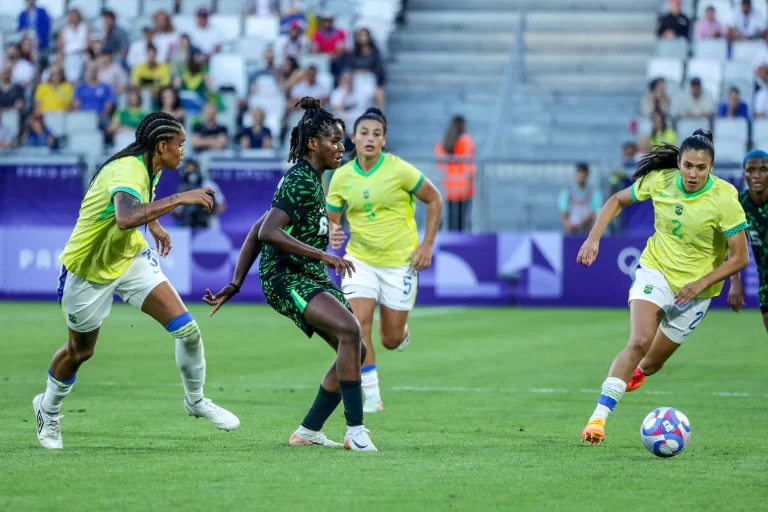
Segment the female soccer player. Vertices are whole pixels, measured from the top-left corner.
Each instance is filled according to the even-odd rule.
[[[221,430],[235,430],[239,425],[239,418],[204,398],[205,363],[203,345],[197,324],[161,270],[158,255],[166,257],[172,247],[170,237],[156,220],[180,205],[200,205],[210,211],[213,203],[210,189],[196,189],[152,202],[153,190],[163,169],[177,169],[183,157],[184,128],[175,118],[162,112],[146,116],[136,129],[134,142],[108,160],[95,175],[83,201],[75,228],[60,258],[63,263],[57,293],[69,330],[69,340],[54,356],[48,372],[47,390],[33,399],[40,444],[45,448],[62,448],[59,414],[62,402],[73,386],[79,366],[93,355],[102,322],[110,313],[114,292],[118,293],[123,300],[154,318],[176,339],[176,358],[185,391],[184,408],[189,415],[206,418]],[[156,242],[157,252],[151,250],[137,227],[147,225]]]
[[[371,340],[374,311],[378,301],[380,308],[379,336],[384,347],[390,350],[404,351],[411,340],[406,321],[416,299],[417,272],[426,269],[431,263],[433,247],[442,216],[442,198],[435,186],[416,168],[392,154],[382,152],[387,134],[387,120],[379,109],[371,108],[355,122],[352,138],[355,145],[355,158],[335,172],[331,181],[326,205],[334,234],[331,240],[333,248],[339,248],[343,239],[339,226],[345,205],[351,234],[345,257],[354,263],[356,272],[343,279],[342,287],[362,328],[367,354],[362,371],[362,384],[365,395],[364,411],[368,413],[383,412],[374,348]],[[422,245],[418,244],[417,228],[414,219],[414,196],[427,205],[426,233]]]
[[[336,360],[325,375],[314,403],[299,427],[289,440],[289,444],[301,446],[342,446],[327,438],[320,430],[343,399],[348,428],[343,445],[347,450],[376,451],[363,422],[363,405],[360,375],[361,361],[366,357],[360,326],[343,294],[329,277],[326,266],[343,275],[354,272],[354,264],[327,253],[329,230],[321,179],[324,170],[339,168],[343,152],[344,123],[320,107],[320,101],[306,96],[296,104],[306,110],[299,124],[292,129],[289,161],[295,164],[284,177],[276,190],[270,210],[253,226],[242,247],[232,282],[214,296],[208,291],[204,300],[214,307],[210,316],[240,290],[251,267],[263,246],[264,250],[260,263],[261,284],[267,301],[277,312],[291,319],[310,338],[316,331],[336,352]]]
[[[643,157],[634,176],[637,181],[632,186],[613,195],[604,206],[588,238],[580,250],[576,261],[587,266],[594,262],[598,253],[599,241],[609,223],[627,206],[635,202],[652,199],[655,213],[655,231],[642,254],[635,278],[629,294],[631,329],[628,345],[615,359],[603,384],[597,407],[582,434],[582,440],[595,444],[605,440],[605,421],[623,395],[637,365],[651,351],[671,354],[686,340],[706,314],[712,298],[720,294],[724,280],[746,267],[749,258],[745,230],[747,226],[736,189],[730,184],[711,175],[715,155],[711,131],[697,130],[692,136],[685,139],[680,148],[664,144]],[[726,262],[730,247],[731,255]]]

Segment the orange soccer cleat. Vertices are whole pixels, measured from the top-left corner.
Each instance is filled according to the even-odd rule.
[[[601,444],[605,439],[605,434],[604,429],[606,420],[603,418],[596,418],[589,421],[582,433],[582,442],[588,442],[592,445]]]
[[[628,383],[626,387],[626,392],[630,392],[638,388],[643,384],[647,377],[642,371],[639,366],[637,367],[632,377]]]

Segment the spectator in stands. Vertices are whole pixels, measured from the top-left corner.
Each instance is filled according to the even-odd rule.
[[[114,62],[113,54],[108,51],[103,50],[98,62],[98,78],[99,82],[104,83],[110,86],[115,96],[121,96],[126,90],[129,84],[129,77],[123,66]]]
[[[352,52],[347,54],[345,61],[345,69],[349,70],[355,73],[372,73],[376,78],[376,91],[375,95],[378,108],[383,110],[384,102],[384,93],[385,75],[383,61],[379,51],[372,38],[369,29],[363,28],[356,33],[354,47]]]
[[[19,43],[19,47],[20,55],[22,59],[32,63],[36,70],[40,64],[37,51],[34,44],[33,39],[29,37],[23,37]]]
[[[5,57],[8,65],[11,69],[11,79],[13,83],[21,85],[25,89],[31,85],[34,81],[36,72],[35,67],[29,60],[22,58],[19,46],[15,44],[10,44],[6,49],[6,53]]]
[[[18,18],[18,32],[26,34],[35,38],[38,48],[42,51],[48,51],[50,44],[51,20],[45,8],[37,7],[35,0],[26,0],[27,8],[21,12]]]
[[[109,85],[99,82],[98,77],[98,69],[94,66],[90,66],[86,69],[85,80],[76,87],[73,100],[70,106],[70,110],[96,113],[99,117],[99,127],[105,130],[110,122],[114,107],[115,100],[112,89]]]
[[[322,83],[317,80],[318,72],[317,68],[313,65],[307,67],[302,81],[293,86],[290,95],[289,107],[294,110],[298,110],[301,108],[293,106],[303,97],[312,97],[318,99],[323,107],[326,105],[332,92],[329,84]]]
[[[295,24],[299,25],[303,33],[309,29],[309,22],[304,12],[297,6],[293,5],[287,9],[285,15],[281,18],[280,31],[281,36],[289,33],[292,26]]]
[[[173,45],[170,51],[168,62],[172,73],[177,74],[181,73],[182,68],[186,65],[191,55],[196,52],[200,53],[198,49],[194,48],[188,35],[183,33],[179,38],[178,43]]]
[[[452,231],[464,231],[467,227],[471,201],[474,196],[474,183],[476,172],[474,161],[476,154],[476,147],[474,141],[467,132],[466,119],[458,114],[451,119],[442,141],[438,141],[435,147],[435,156],[438,161],[437,168],[443,172],[442,182],[448,209],[448,229]]]
[[[226,199],[218,184],[209,178],[205,178],[196,159],[186,158],[184,162],[181,179],[177,193],[182,193],[190,190],[209,187],[214,190],[214,207],[212,212],[205,212],[201,206],[194,205],[177,208],[172,212],[181,226],[203,229],[219,229],[218,216],[224,213],[226,209]]]
[[[764,34],[764,43],[755,56],[754,64],[756,79],[760,81],[768,83],[768,29]]]
[[[152,45],[147,46],[147,61],[133,68],[131,80],[132,84],[155,93],[164,87],[168,86],[171,81],[171,75],[169,67],[166,63],[159,63],[157,60],[157,53],[156,48]]]
[[[701,81],[697,76],[690,80],[690,89],[688,93],[684,98],[681,105],[680,113],[680,117],[686,119],[705,119],[709,121],[714,116],[716,104],[710,92],[703,89]]]
[[[666,81],[662,78],[656,78],[649,83],[649,94],[645,96],[641,104],[641,112],[644,117],[650,118],[655,111],[660,111],[665,115],[670,115],[671,111],[671,101],[666,92]]]
[[[126,61],[128,68],[132,69],[141,64],[147,60],[147,49],[152,43],[152,29],[146,25],[142,30],[142,37],[132,42],[130,46]]]
[[[165,63],[169,62],[169,57],[172,47],[178,43],[179,37],[174,28],[169,14],[162,10],[155,13],[153,17],[153,30],[152,43],[157,50],[157,61]]]
[[[14,144],[14,132],[6,126],[2,124],[2,110],[0,110],[0,150],[7,150],[12,148]]]
[[[657,37],[667,39],[681,38],[690,39],[690,20],[681,11],[680,0],[669,0],[669,12],[658,17],[657,24]]]
[[[129,50],[130,40],[128,33],[122,28],[117,25],[116,16],[114,12],[105,8],[102,12],[102,32],[101,36],[103,40],[103,45],[102,50],[106,50],[113,54],[118,53],[121,59],[125,59]],[[96,56],[100,55],[99,51]]]
[[[313,37],[313,52],[327,54],[331,61],[331,71],[335,79],[339,79],[343,66],[343,58],[346,51],[346,35],[344,31],[334,26],[334,16],[332,12],[328,11],[321,15],[320,20],[320,27],[315,33]]]
[[[638,152],[638,144],[634,141],[626,141],[622,146],[622,167],[629,170],[634,170],[637,162]]]
[[[756,94],[754,100],[754,115],[755,119],[763,119],[768,118],[768,88],[762,87]]]
[[[222,150],[227,148],[229,142],[227,128],[217,123],[216,117],[218,112],[217,105],[213,103],[207,103],[203,110],[203,117],[202,122],[194,123],[191,139],[191,144],[193,151],[200,152],[208,150]]]
[[[257,107],[251,110],[251,115],[253,123],[251,127],[244,128],[238,137],[240,145],[243,150],[254,149],[268,149],[272,147],[272,135],[270,129],[264,126],[265,118],[265,113],[263,109]]]
[[[216,102],[220,111],[224,107],[219,104],[220,100],[214,92],[212,81],[207,68],[204,55],[197,51],[193,51],[184,67],[174,81],[175,85],[179,90],[196,93],[199,97],[201,104],[210,100]]]
[[[209,14],[207,8],[201,7],[197,12],[196,21],[196,25],[191,29],[189,34],[192,44],[200,50],[205,56],[210,56],[220,51],[222,39],[218,30],[209,23]]]
[[[650,137],[646,137],[640,142],[644,152],[650,151],[663,144],[668,144],[675,145],[677,142],[677,135],[675,130],[667,124],[667,116],[662,112],[657,110],[651,115],[652,127]]]
[[[80,77],[84,63],[84,53],[88,47],[89,41],[91,37],[91,30],[87,23],[84,22],[79,9],[74,8],[69,10],[67,17],[68,21],[59,33],[58,40],[58,49],[63,51],[64,59],[64,69],[66,77]]]
[[[601,194],[598,188],[588,186],[589,166],[585,163],[578,163],[575,169],[574,184],[570,187],[561,190],[558,199],[558,204],[561,221],[565,234],[572,235],[583,235],[590,232],[597,214],[603,205]]]
[[[263,67],[252,73],[249,77],[249,83],[251,87],[251,93],[254,94],[259,93],[253,87],[258,78],[265,75],[270,75],[274,77],[277,83],[279,83],[281,79],[281,70],[275,64],[275,53],[272,46],[268,45],[264,52]]]
[[[57,149],[57,140],[55,136],[45,124],[43,113],[36,109],[27,117],[26,128],[22,136],[22,145],[26,147],[31,147]]]
[[[278,40],[277,44],[279,52],[283,55],[292,57],[297,59],[309,53],[311,49],[310,43],[303,33],[301,25],[297,22],[296,22],[291,25],[287,35],[281,35]]]
[[[738,118],[740,117],[749,120],[749,110],[747,104],[741,100],[740,91],[737,87],[730,87],[727,100],[720,103],[718,114],[720,118]]]
[[[23,110],[25,102],[25,94],[22,85],[12,82],[12,68],[7,65],[3,69],[0,78],[0,110],[15,110],[19,112]]]
[[[286,57],[283,61],[281,68],[281,76],[279,82],[280,87],[287,98],[291,97],[291,89],[304,78],[304,71],[301,70],[296,59],[292,57]]]
[[[55,67],[51,69],[50,80],[39,84],[35,91],[34,100],[40,111],[45,114],[52,112],[63,112],[67,111],[72,100],[74,91],[73,84],[65,80],[64,70],[59,67]]]
[[[280,13],[280,0],[245,0],[243,7],[243,15],[265,16],[263,17],[279,15]]]
[[[116,111],[114,116],[108,129],[108,134],[113,135],[125,131],[135,132],[135,130],[148,113],[143,107],[143,103],[141,93],[138,88],[132,88],[128,91],[127,98],[127,106]]]
[[[175,117],[184,125],[186,113],[180,99],[177,90],[171,86],[167,86],[162,89],[159,94],[160,102],[160,111],[167,113]]]
[[[763,14],[753,9],[751,0],[741,0],[740,8],[737,8],[734,13],[732,23],[728,30],[728,38],[730,42],[741,40],[757,39],[762,37],[765,27],[765,20]]]
[[[705,10],[704,17],[696,22],[695,27],[695,40],[716,39],[722,38],[725,34],[724,26],[715,18],[716,11],[714,7],[708,6]]]
[[[356,88],[354,82],[354,75],[350,72],[345,72],[340,76],[339,85],[332,93],[329,102],[334,115],[345,122],[348,134],[351,135],[353,130],[354,121],[366,112],[368,108],[374,106],[374,96],[372,90],[362,87]]]

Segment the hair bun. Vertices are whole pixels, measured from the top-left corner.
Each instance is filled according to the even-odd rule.
[[[321,104],[320,100],[308,96],[300,99],[298,103],[297,102],[295,106],[306,110],[321,109]]]
[[[378,108],[374,107],[369,107],[365,112],[365,114],[372,114],[384,117],[384,115],[382,111]]]
[[[698,129],[692,134],[695,136],[702,136],[708,139],[713,142],[713,135],[711,131],[709,130]]]

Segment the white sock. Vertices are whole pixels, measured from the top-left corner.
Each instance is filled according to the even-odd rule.
[[[362,424],[357,426],[348,426],[346,435],[351,435],[365,428]]]
[[[206,373],[206,365],[204,355],[204,349],[202,340],[198,335],[196,342],[186,341],[180,339],[176,339],[175,351],[176,361],[178,367],[180,371],[187,401],[192,405],[202,399]]]
[[[299,435],[303,437],[312,436],[313,436],[318,433],[317,432],[306,428],[305,427],[300,425],[296,432]]]
[[[601,394],[599,398],[597,407],[590,418],[590,421],[597,418],[606,419],[610,413],[615,407],[624,394],[626,389],[626,383],[620,379],[615,377],[608,377],[603,384],[601,390]]]
[[[372,365],[366,366],[361,369],[361,379],[362,387],[366,401],[381,401],[378,376],[375,363]]]
[[[51,414],[58,414],[61,408],[61,404],[66,396],[69,394],[75,380],[74,378],[67,383],[63,383],[55,379],[49,372],[47,382],[47,386],[43,398],[41,406],[44,411]]]

